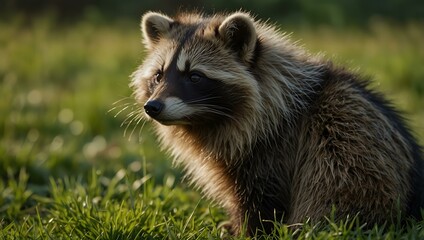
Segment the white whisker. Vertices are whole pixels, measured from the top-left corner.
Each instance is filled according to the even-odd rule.
[[[118,100],[111,104],[114,105],[115,105],[125,100],[132,100],[132,97],[123,97],[123,98]]]
[[[133,128],[130,133],[128,140],[130,140],[137,127],[139,127],[144,118],[143,112],[139,104],[134,99],[134,93],[129,97],[125,97],[114,102],[112,108],[108,110],[108,113],[118,111],[114,114],[114,118],[115,118],[121,115],[126,112],[125,119],[121,122],[120,127],[125,127],[123,134],[124,137],[128,136],[127,132],[128,133],[131,127]],[[145,123],[144,121],[139,131],[139,137],[140,139],[141,131]]]
[[[138,133],[139,141],[141,140],[142,131],[146,123],[146,121],[143,121],[143,122],[139,130],[139,135]]]
[[[117,111],[119,112],[114,115],[115,118],[121,113],[130,107],[131,106],[125,106],[124,108],[119,111]]]
[[[136,128],[143,119],[139,114],[137,117],[138,118],[137,122],[136,122],[134,127],[130,134],[129,139],[131,138]]]
[[[128,122],[126,127],[124,131],[124,136],[125,138],[128,129],[135,120],[136,122],[140,119],[142,119],[142,115],[140,114],[134,114],[134,115],[129,122]]]
[[[128,120],[129,119],[135,115],[141,114],[141,111],[138,110],[130,112],[121,124],[120,127],[124,126],[122,125],[129,123],[127,122]]]

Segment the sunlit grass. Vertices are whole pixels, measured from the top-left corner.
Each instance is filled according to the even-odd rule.
[[[17,19],[11,22],[0,22],[0,238],[13,239],[44,238],[130,239],[143,238],[199,239],[220,237],[223,231],[216,226],[225,219],[222,210],[202,199],[198,192],[189,189],[181,179],[181,171],[171,167],[169,156],[161,153],[147,123],[145,127],[123,124],[131,107],[120,113],[120,108],[132,105],[131,92],[128,86],[130,73],[141,63],[142,53],[138,21],[103,24],[95,24],[83,21],[70,25],[56,25],[50,17],[34,19],[30,22]],[[367,30],[333,30],[325,27],[307,30],[292,28],[293,38],[298,39],[313,52],[324,51],[329,58],[335,57],[338,62],[360,70],[375,79],[373,86],[387,94],[398,108],[408,113],[412,127],[423,144],[424,136],[424,73],[421,65],[424,61],[424,49],[421,42],[424,37],[423,26],[415,24],[394,27],[383,23],[376,23]],[[423,237],[422,224],[413,224],[404,231],[387,226],[368,230],[355,220],[337,223],[330,222],[322,229],[306,224],[301,231],[276,222],[276,232],[269,237],[291,237],[294,231],[297,237],[320,239],[366,237]]]

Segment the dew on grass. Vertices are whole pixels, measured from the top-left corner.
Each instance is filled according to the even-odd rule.
[[[60,136],[56,136],[53,140],[51,144],[50,145],[50,150],[53,151],[60,151],[62,149],[64,141],[62,137]]]
[[[99,178],[100,183],[104,186],[109,186],[110,182],[110,179],[106,177],[103,176]]]
[[[63,124],[68,124],[73,121],[74,114],[72,110],[68,108],[65,108],[61,110],[58,115],[58,120]]]
[[[132,185],[131,188],[132,186],[132,190],[134,190],[134,191],[139,189],[143,184],[143,181],[142,183],[141,179],[137,180],[135,180]]]
[[[132,162],[128,167],[129,167],[129,170],[133,171],[131,172],[136,172],[140,171],[142,166],[141,162],[137,161]]]
[[[36,89],[35,89],[33,90],[32,90],[28,93],[27,98],[28,103],[35,106],[40,104],[42,101],[42,95],[40,91]]]
[[[116,174],[114,178],[118,181],[122,180],[125,176],[126,174],[126,170],[124,169],[120,169]]]
[[[70,127],[70,130],[72,134],[76,136],[80,135],[83,131],[84,129],[84,125],[81,121],[75,120],[76,121],[72,121],[72,122],[69,127]]]
[[[128,190],[128,186],[125,184],[119,184],[116,189],[117,189],[117,191],[121,193],[129,191]]]
[[[170,188],[172,188],[175,182],[175,176],[171,175],[167,176],[167,177],[165,181],[165,185]]]
[[[97,196],[92,199],[92,203],[95,205],[99,204],[102,198],[103,197]]]
[[[145,176],[140,179],[134,181],[132,185],[132,189],[135,190],[139,189],[139,188],[151,178],[151,175],[147,175]]]
[[[83,147],[83,151],[84,155],[88,158],[92,158],[96,156],[97,154],[105,149],[107,145],[107,143],[104,137],[99,135],[95,137],[94,137],[92,141],[88,143]]]

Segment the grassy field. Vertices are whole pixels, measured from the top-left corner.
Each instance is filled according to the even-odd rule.
[[[219,239],[222,235],[219,225],[226,218],[221,209],[203,199],[182,180],[180,169],[171,167],[170,158],[161,153],[148,125],[129,123],[127,116],[133,108],[128,77],[142,60],[142,49],[137,21],[105,24],[91,23],[84,21],[59,27],[49,18],[38,18],[29,22],[18,19],[0,23],[0,239],[210,239]],[[424,144],[424,49],[422,42],[424,38],[424,26],[416,24],[396,26],[376,21],[364,30],[336,30],[319,26],[315,29],[289,28],[297,39],[313,52],[323,51],[327,56],[354,69],[358,68],[375,79],[374,86],[387,94],[397,107],[407,113],[412,129]],[[293,230],[289,226],[276,222],[276,232],[268,237],[328,239],[344,238],[424,238],[423,223],[413,223],[405,229],[394,226],[380,226],[367,230],[360,221],[353,219],[338,223],[329,220],[324,227],[317,228],[306,223],[302,230]]]

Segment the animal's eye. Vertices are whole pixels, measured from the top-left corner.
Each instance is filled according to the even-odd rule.
[[[158,70],[160,71],[157,71],[153,77],[154,82],[157,84],[158,84],[160,83],[163,76],[163,75],[162,71]]]
[[[193,83],[198,83],[200,81],[204,78],[204,75],[200,73],[196,72],[192,73],[191,73],[189,77],[190,81]]]

